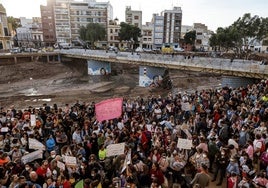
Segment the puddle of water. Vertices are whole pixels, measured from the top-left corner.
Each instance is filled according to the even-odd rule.
[[[41,93],[38,93],[38,90],[34,88],[30,88],[30,89],[23,90],[19,93],[26,95],[24,96],[34,96],[41,95]]]
[[[46,99],[37,99],[29,100],[25,100],[25,102],[36,102],[40,101],[45,102],[49,102],[53,99],[49,98],[44,98]]]
[[[52,99],[50,98],[46,98],[48,99],[38,99],[38,101],[50,102]]]

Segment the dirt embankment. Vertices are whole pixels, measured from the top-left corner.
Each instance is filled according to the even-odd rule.
[[[97,102],[107,98],[116,97],[136,97],[138,96],[145,97],[151,94],[158,95],[165,95],[172,90],[155,89],[153,91],[148,88],[143,88],[138,86],[138,66],[133,66],[118,64],[112,66],[113,74],[105,77],[97,76],[90,76],[85,73],[84,69],[78,69],[66,64],[56,63],[27,62],[13,65],[0,66],[0,107],[9,108],[10,104],[20,108],[25,108],[29,106],[39,107],[46,103],[50,105],[57,104],[59,106],[63,106],[67,103],[73,104],[78,100],[81,102]],[[213,87],[218,85],[219,81],[218,77],[210,75],[201,75],[197,73],[185,73],[184,71],[170,70],[170,76],[173,81],[174,88],[171,92],[177,92],[178,89],[193,90]]]

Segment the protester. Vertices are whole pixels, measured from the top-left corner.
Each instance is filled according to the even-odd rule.
[[[112,187],[164,187],[179,184],[183,187],[193,185],[202,187],[209,186],[210,178],[207,171],[212,172],[212,181],[218,180],[217,185],[222,185],[225,181],[229,187],[267,186],[267,150],[268,102],[267,98],[268,90],[268,82],[260,82],[246,87],[232,88],[226,86],[220,89],[209,89],[192,93],[180,92],[163,96],[138,97],[134,99],[127,97],[123,99],[122,110],[122,115],[117,118],[101,121],[97,121],[95,102],[80,102],[74,99],[74,104],[67,104],[63,106],[56,104],[52,106],[45,104],[39,108],[31,107],[20,109],[15,106],[1,108],[0,117],[0,185],[8,187],[64,187]],[[111,154],[111,148],[116,145],[124,143],[125,149],[120,150],[116,155]],[[33,123],[32,115],[36,117]]]

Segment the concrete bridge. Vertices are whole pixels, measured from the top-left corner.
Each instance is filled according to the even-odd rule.
[[[229,59],[209,57],[188,56],[178,55],[170,55],[154,54],[142,53],[140,54],[128,52],[120,52],[116,53],[111,51],[95,50],[73,49],[67,50],[61,50],[48,53],[30,53],[8,54],[0,54],[0,65],[3,65],[11,63],[16,63],[34,61],[50,62],[59,61],[72,61],[72,59],[91,60],[101,61],[115,63],[120,63],[137,65],[157,67],[161,67],[169,69],[175,69],[189,71],[204,72],[230,76],[253,78],[262,79],[268,79],[268,65],[262,65],[260,61],[247,60],[235,59],[232,61]]]
[[[95,50],[72,49],[68,50],[62,50],[59,52],[62,59],[66,60],[74,58],[101,61],[115,63],[119,63],[139,65],[146,66],[161,67],[169,69],[176,69],[188,71],[204,72],[211,73],[219,74],[228,76],[232,76],[252,78],[263,79],[268,79],[268,65],[262,65],[262,63],[258,61],[248,60],[235,59],[231,61],[230,59],[219,58],[209,57],[185,56],[181,55],[173,55],[152,54],[140,53],[140,54],[128,52],[120,52],[116,53],[111,51]]]

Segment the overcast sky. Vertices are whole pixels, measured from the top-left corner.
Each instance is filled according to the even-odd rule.
[[[219,27],[225,27],[231,25],[233,22],[246,13],[250,13],[253,15],[257,15],[261,17],[268,17],[268,0],[110,0],[111,5],[113,6],[114,18],[116,17],[119,18],[119,21],[124,21],[125,17],[124,15],[126,6],[131,6],[133,10],[142,10],[143,14],[143,23],[151,21],[152,15],[154,13],[161,13],[162,10],[172,9],[173,6],[181,6],[183,14],[182,21],[182,25],[193,25],[193,23],[198,22],[203,23],[207,25],[209,29],[215,31]],[[0,3],[2,3],[6,9],[7,15],[15,17],[28,17],[26,18],[36,17],[40,16],[40,4],[46,5],[46,0],[0,0]],[[104,2],[107,0],[97,0],[97,2]]]

